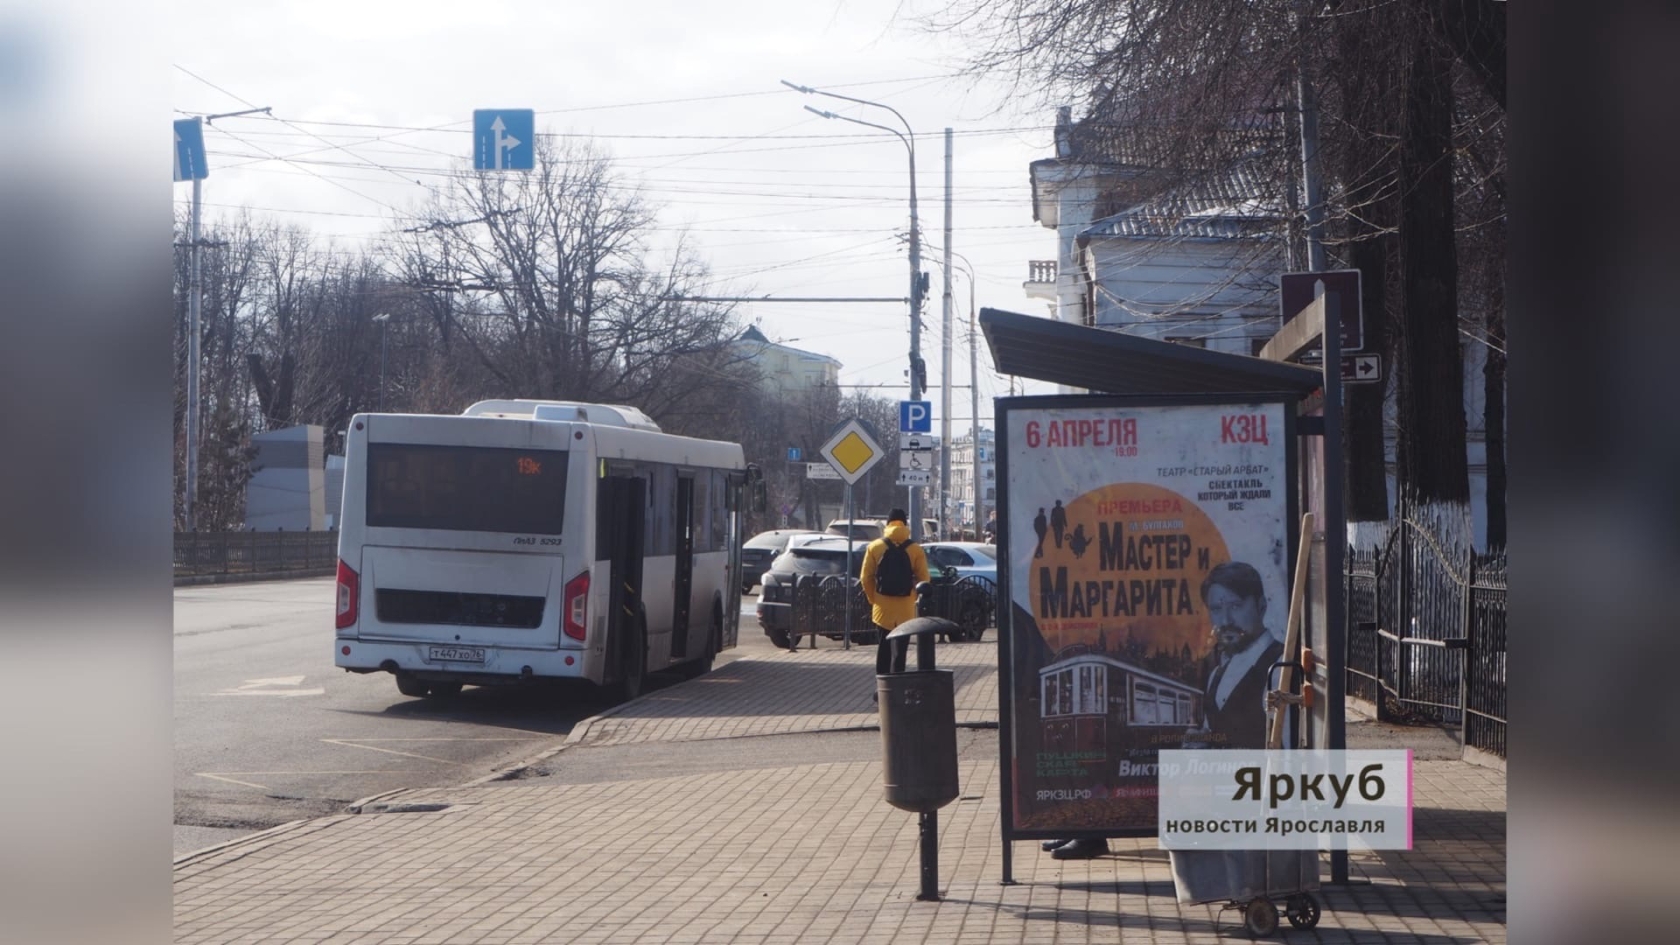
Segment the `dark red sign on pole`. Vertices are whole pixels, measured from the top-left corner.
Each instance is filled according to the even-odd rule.
[[[1315,283],[1323,281],[1326,293],[1336,293],[1340,299],[1341,353],[1359,352],[1364,349],[1363,324],[1360,289],[1360,270],[1354,269],[1318,272],[1287,273],[1280,276],[1280,297],[1282,320],[1285,325],[1308,306],[1316,296]]]

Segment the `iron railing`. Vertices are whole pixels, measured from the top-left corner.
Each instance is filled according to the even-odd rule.
[[[857,579],[837,574],[824,576],[802,575],[795,577],[792,594],[789,635],[796,649],[800,638],[821,636],[841,640],[846,626],[846,597],[851,596],[851,638],[853,642],[871,644],[877,641],[869,604]],[[963,627],[962,640],[978,640],[995,619],[996,584],[982,576],[956,577],[936,577],[925,586],[917,602],[917,615],[949,619]]]
[[[857,579],[846,575],[827,575],[799,575],[794,578],[789,636],[795,650],[801,638],[810,636],[814,648],[816,635],[842,640],[846,626],[846,599],[851,596],[851,642],[874,644],[875,629],[871,619],[870,606]]]
[[[1372,703],[1379,718],[1427,721],[1459,727],[1463,744],[1504,757],[1506,750],[1506,589],[1504,552],[1486,555],[1473,552],[1468,515],[1463,505],[1402,501],[1400,516],[1382,532],[1374,549],[1349,551],[1345,573],[1347,628],[1346,694]]]
[[[960,641],[980,641],[985,630],[995,622],[997,584],[984,576],[976,575],[960,577],[953,573],[950,577],[938,576],[928,583],[918,599],[917,616],[944,618],[953,621],[964,629]]]
[[[336,566],[338,533],[334,531],[307,532],[263,531],[236,532],[177,532],[174,536],[174,576],[284,574],[315,571],[330,571]]]

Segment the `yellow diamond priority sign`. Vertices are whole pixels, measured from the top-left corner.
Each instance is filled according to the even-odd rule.
[[[854,418],[843,423],[822,447],[820,453],[843,480],[852,485],[885,456],[885,452],[859,420]]]

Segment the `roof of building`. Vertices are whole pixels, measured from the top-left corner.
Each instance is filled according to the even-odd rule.
[[[751,325],[736,339],[736,343],[749,343],[778,348],[791,352],[806,360],[820,361],[831,364],[837,368],[843,366],[841,362],[830,356],[808,351],[772,341],[760,331],[756,325]]]
[[[1276,236],[1286,217],[1268,196],[1270,174],[1253,162],[1245,162],[1216,172],[1197,176],[1135,206],[1098,220],[1077,235],[1080,245],[1099,238],[1211,239],[1268,238]]]

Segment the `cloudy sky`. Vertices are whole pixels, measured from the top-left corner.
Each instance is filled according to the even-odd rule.
[[[205,130],[212,172],[204,187],[207,220],[242,207],[354,243],[378,241],[395,226],[412,225],[429,188],[438,188],[469,154],[471,115],[476,108],[532,108],[540,133],[591,135],[660,208],[660,241],[686,233],[716,274],[712,294],[760,296],[900,296],[907,290],[908,172],[906,148],[896,136],[805,112],[806,103],[891,126],[890,112],[800,94],[781,85],[783,79],[893,106],[915,131],[919,206],[925,263],[933,282],[922,343],[932,385],[941,382],[940,248],[944,241],[944,128],[953,128],[953,248],[975,266],[977,305],[1040,314],[1044,308],[1021,291],[1029,260],[1054,257],[1054,233],[1032,222],[1027,163],[1048,155],[1053,106],[955,75],[964,53],[960,39],[923,31],[913,19],[935,0],[745,0],[623,3],[519,0],[288,0],[248,5],[182,0],[176,4],[172,103],[179,117],[270,106],[274,117],[224,118]],[[752,302],[738,311],[773,339],[838,358],[844,384],[903,385],[910,336],[905,305]],[[957,277],[952,384],[967,385],[968,285]],[[993,374],[981,343],[981,400],[1007,391],[1007,382]],[[952,419],[967,423],[967,390],[956,391]],[[906,390],[882,385],[880,394],[901,399]],[[174,196],[184,206],[191,188],[181,183]]]

